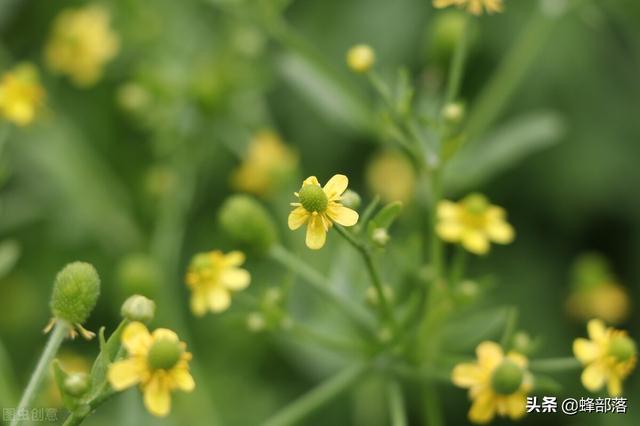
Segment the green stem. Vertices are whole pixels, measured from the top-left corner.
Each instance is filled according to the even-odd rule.
[[[457,285],[463,279],[466,265],[466,261],[467,257],[466,252],[462,246],[458,245],[455,250],[454,258],[453,259],[451,269],[449,284],[450,287]]]
[[[364,375],[369,369],[368,364],[360,364],[348,367],[332,377],[323,382],[315,388],[291,403],[262,424],[262,426],[285,426],[298,424],[302,420],[321,407],[337,397],[348,389],[355,385]]]
[[[437,207],[442,195],[441,193],[442,189],[441,180],[439,171],[435,171],[431,177],[431,192],[430,219],[430,232],[429,234],[431,238],[430,244],[431,254],[431,265],[433,269],[434,282],[439,282],[442,277],[442,243],[437,234],[436,229],[438,220],[437,213]]]
[[[529,366],[532,371],[539,372],[547,373],[564,371],[571,370],[576,370],[582,367],[581,363],[575,358],[571,357],[566,357],[564,358],[557,358],[543,359],[531,361]]]
[[[447,88],[445,100],[447,104],[454,102],[458,95],[461,85],[464,72],[464,67],[468,49],[468,36],[469,18],[465,17],[462,33],[457,43],[451,62]]]
[[[425,425],[432,426],[443,426],[444,424],[441,402],[435,384],[430,384],[423,385],[423,391],[425,406]]]
[[[505,329],[502,337],[500,343],[503,349],[507,350],[510,343],[513,335],[516,329],[518,318],[518,311],[516,307],[508,307]]]
[[[390,417],[392,426],[407,426],[408,424],[404,398],[401,386],[395,380],[388,384],[388,393]]]
[[[275,245],[270,249],[269,254],[272,259],[303,277],[306,283],[321,296],[328,300],[335,307],[362,329],[370,331],[370,319],[366,312],[359,306],[340,296],[331,289],[326,278],[316,270],[292,254],[285,248],[279,245]]]
[[[50,335],[47,343],[27,386],[17,407],[16,413],[20,413],[30,408],[31,405],[44,378],[48,373],[50,364],[56,355],[64,339],[68,335],[71,326],[65,321],[58,319],[55,326]],[[20,422],[17,416],[11,421],[11,426],[17,426]]]

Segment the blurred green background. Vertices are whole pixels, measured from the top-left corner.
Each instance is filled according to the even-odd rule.
[[[253,133],[264,128],[274,129],[299,154],[299,178],[315,174],[322,182],[339,172],[350,176],[350,186],[368,200],[374,195],[366,183],[366,168],[382,145],[366,120],[378,102],[362,79],[350,74],[343,61],[346,50],[356,42],[374,46],[382,75],[391,79],[399,66],[407,66],[423,97],[439,90],[452,51],[441,31],[443,11],[435,11],[428,0],[300,0],[291,2],[283,13],[295,37],[270,27],[267,11],[284,2],[229,0],[153,1],[116,0],[104,3],[113,15],[112,27],[120,36],[121,50],[96,86],[83,90],[39,66],[47,97],[40,122],[22,130],[3,123],[0,165],[0,406],[13,406],[45,342],[41,330],[49,319],[48,300],[55,272],[73,259],[92,262],[101,274],[104,292],[86,328],[116,327],[120,306],[130,289],[122,278],[142,269],[140,283],[158,302],[157,326],[173,328],[184,334],[199,364],[196,381],[211,390],[211,401],[198,389],[194,395],[178,394],[171,418],[158,422],[145,413],[137,392],[128,391],[92,416],[86,424],[207,424],[214,414],[222,425],[255,425],[315,384],[345,361],[294,337],[251,333],[244,326],[248,309],[239,303],[224,315],[195,319],[188,311],[188,292],[182,281],[189,258],[198,251],[235,248],[221,233],[215,217],[223,200],[233,192],[229,178]],[[586,1],[565,16],[550,18],[541,47],[497,121],[496,128],[532,114],[552,121],[548,147],[485,177],[452,186],[447,195],[456,199],[469,190],[480,190],[506,209],[518,235],[516,242],[470,264],[472,276],[490,275],[494,284],[470,316],[510,304],[520,307],[520,327],[543,342],[536,357],[571,356],[571,340],[585,334],[584,323],[569,317],[565,305],[570,292],[571,266],[581,252],[597,251],[607,258],[619,283],[627,289],[633,309],[623,325],[637,340],[640,335],[638,296],[640,292],[640,121],[640,3],[633,0]],[[461,96],[470,105],[542,2],[507,0],[504,14],[477,19]],[[63,9],[87,4],[79,1],[1,0],[0,5],[0,66],[3,70],[22,60],[40,64],[53,19]],[[302,245],[302,232],[288,232],[285,221],[298,181],[293,179],[265,203],[279,224],[282,240],[321,270],[329,271],[335,287],[361,301],[365,290],[359,260],[332,234],[326,250],[312,254]],[[374,378],[310,417],[304,425],[386,425],[380,385]],[[410,201],[387,259],[389,276],[406,280],[422,225]],[[640,421],[640,380],[636,371],[625,384],[631,413],[623,416],[530,416],[522,424],[584,424],[631,425]],[[325,330],[340,330],[340,318],[295,284],[288,303],[294,316],[323,323]],[[270,260],[251,255],[247,267],[254,277],[248,293],[259,297],[272,285],[294,284],[295,278]],[[447,424],[464,424],[468,403],[465,392],[443,384],[441,390]],[[152,96],[142,108],[122,108],[122,85],[134,82]],[[581,397],[586,395],[575,372],[559,375],[565,395]],[[64,351],[91,359],[98,345],[79,340],[65,343]],[[419,424],[420,400],[409,393],[411,424]],[[42,396],[43,407],[54,403]]]

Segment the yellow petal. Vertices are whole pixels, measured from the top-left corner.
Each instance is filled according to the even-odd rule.
[[[586,367],[581,376],[582,383],[585,388],[592,392],[596,392],[601,389],[604,384],[606,377],[606,372],[604,368],[598,363],[593,363]]]
[[[226,265],[231,266],[238,266],[242,265],[245,261],[245,254],[239,251],[230,251],[225,257],[225,261]]]
[[[108,381],[115,391],[120,391],[129,387],[141,381],[143,375],[146,367],[143,358],[134,357],[116,362],[110,365],[107,373]]]
[[[137,322],[132,322],[126,326],[122,334],[122,343],[129,354],[140,355],[145,355],[147,352],[152,342],[152,338],[144,324]]]
[[[250,276],[249,272],[243,269],[237,268],[227,269],[227,270],[222,273],[221,279],[222,283],[227,289],[236,291],[244,289],[248,287],[250,283]]]
[[[470,420],[475,423],[484,424],[490,422],[494,418],[496,409],[496,400],[493,394],[489,391],[485,391],[477,396],[477,397],[473,402],[468,415]]]
[[[515,233],[512,226],[506,222],[500,220],[498,221],[490,221],[487,225],[486,231],[490,239],[495,242],[501,244],[508,244],[512,242],[515,237]]]
[[[603,321],[597,319],[593,319],[588,322],[587,326],[588,334],[591,340],[598,341],[603,341],[606,337],[606,327]]]
[[[292,211],[289,215],[288,219],[288,223],[289,229],[294,230],[298,229],[300,227],[305,223],[306,223],[310,216],[310,213],[302,207],[298,207]]]
[[[459,207],[457,204],[447,200],[443,200],[438,203],[437,208],[437,215],[438,219],[445,220],[457,220],[459,216]]]
[[[144,389],[144,402],[146,407],[151,414],[161,417],[165,416],[169,413],[171,405],[170,390],[162,376],[155,374]]]
[[[309,177],[303,181],[303,186],[306,185],[313,185],[320,186],[318,179],[314,176],[311,176]]]
[[[343,206],[339,204],[334,204],[329,206],[326,213],[332,221],[344,226],[352,226],[356,224],[358,220],[359,216],[357,212],[349,208]]]
[[[191,309],[194,314],[198,316],[202,316],[206,313],[207,307],[207,299],[206,295],[204,291],[194,291],[191,298]]]
[[[526,412],[526,396],[522,393],[516,393],[507,397],[506,396],[507,412],[508,415],[511,419],[516,420],[524,416]]]
[[[608,381],[607,385],[607,389],[610,396],[615,397],[619,397],[622,393],[622,382],[621,378],[617,375],[615,374],[611,374]]]
[[[484,369],[492,369],[496,366],[502,361],[504,356],[502,348],[497,343],[489,341],[485,341],[480,343],[476,349],[476,353],[478,358],[478,362],[480,366]]]
[[[597,359],[600,353],[599,347],[596,343],[586,339],[582,338],[574,339],[573,346],[573,352],[575,356],[581,363],[586,364],[590,363]]]
[[[344,175],[336,174],[327,182],[323,189],[329,201],[337,199],[342,193],[344,193],[348,186],[348,178]]]
[[[322,217],[316,214],[317,215],[312,215],[307,226],[306,241],[306,245],[311,249],[319,249],[323,247],[325,243],[326,239],[326,232]]]
[[[467,388],[475,385],[481,380],[482,376],[482,371],[478,365],[469,363],[463,363],[455,366],[452,373],[452,380],[453,384],[460,387]]]
[[[475,254],[482,255],[486,254],[489,250],[489,242],[486,236],[482,233],[478,231],[466,231],[462,236],[462,244],[464,248],[471,252]]]
[[[436,227],[436,232],[441,239],[448,242],[459,242],[463,233],[463,228],[459,222],[451,220],[445,220],[438,223]]]
[[[183,391],[187,392],[191,392],[195,387],[195,382],[193,378],[189,372],[186,368],[176,368],[171,371],[171,376],[174,383],[175,387]]]
[[[174,342],[179,342],[179,338],[177,334],[171,330],[164,328],[157,328],[152,334],[152,336],[154,340],[166,340]]]
[[[209,306],[212,311],[217,313],[222,312],[228,309],[231,303],[231,299],[229,291],[227,289],[220,287],[215,287],[208,292],[208,302]]]

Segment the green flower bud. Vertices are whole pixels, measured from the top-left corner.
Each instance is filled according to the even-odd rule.
[[[450,103],[444,106],[442,113],[443,116],[446,121],[451,124],[457,124],[461,122],[464,117],[465,113],[465,108],[463,104],[458,102],[453,102],[455,103]]]
[[[154,318],[156,305],[153,301],[141,295],[132,295],[122,304],[121,313],[122,317],[132,321],[137,321],[145,323],[149,323]]]
[[[307,184],[302,187],[299,192],[299,198],[302,205],[307,211],[312,212],[324,212],[328,205],[328,197],[320,186]]]
[[[158,266],[151,256],[144,253],[134,253],[125,257],[119,262],[116,272],[116,280],[122,297],[126,297],[133,294],[140,294],[152,298],[156,295],[158,284],[161,280]]]
[[[66,377],[63,384],[63,390],[70,395],[76,397],[82,396],[88,390],[89,386],[89,379],[86,373],[73,373]]]
[[[264,207],[251,197],[246,195],[234,195],[227,199],[220,210],[219,217],[220,224],[227,234],[238,243],[252,248],[258,252],[266,252],[277,240],[276,227],[271,217]]]
[[[520,388],[524,378],[524,373],[521,367],[520,367],[513,362],[508,360],[505,360],[494,370],[491,381],[492,388],[497,394],[504,395],[508,395],[512,394]]]
[[[461,37],[463,37],[465,29],[465,13],[456,11],[447,11],[437,14],[434,24],[429,26],[430,46],[430,56],[440,63],[445,64],[453,53]]]
[[[148,354],[148,364],[151,369],[162,369],[167,370],[173,368],[178,362],[182,356],[183,350],[178,342],[166,339],[159,339],[152,344]]]
[[[637,352],[637,348],[635,342],[629,337],[625,335],[619,335],[612,338],[609,344],[608,350],[608,354],[615,358],[618,362],[624,362],[630,359],[635,356]]]
[[[74,262],[66,266],[57,274],[51,299],[50,306],[54,317],[60,319],[65,320],[72,324],[80,324],[84,323],[95,306],[100,292],[100,279],[96,270],[91,264],[82,262]]]
[[[535,348],[534,343],[530,335],[522,331],[518,331],[513,337],[513,349],[517,352],[523,354],[530,354]]]
[[[341,203],[346,207],[356,210],[360,207],[361,203],[361,198],[358,193],[352,190],[348,189],[341,195]]]
[[[379,247],[382,248],[386,246],[390,239],[387,229],[383,228],[377,228],[373,230],[371,237],[372,241]]]
[[[252,312],[247,316],[246,320],[246,324],[249,331],[256,333],[263,331],[267,325],[264,317],[261,313],[257,312]]]

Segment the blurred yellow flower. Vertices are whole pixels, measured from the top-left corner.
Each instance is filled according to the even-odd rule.
[[[231,179],[232,184],[235,189],[261,196],[269,196],[291,175],[297,166],[298,158],[291,148],[284,144],[277,134],[268,130],[263,130],[254,135],[249,145],[243,162],[233,173]]]
[[[356,224],[359,216],[357,212],[340,204],[342,194],[346,191],[348,184],[348,177],[338,174],[332,177],[323,188],[314,175],[304,181],[300,191],[295,193],[300,202],[291,203],[295,208],[288,217],[288,225],[291,230],[296,230],[307,222],[306,245],[312,249],[319,249],[324,246],[326,239],[326,234],[334,222],[344,226],[352,226]]]
[[[371,69],[375,62],[375,52],[370,46],[363,44],[357,45],[350,48],[347,53],[346,59],[348,67],[353,71],[359,73],[365,73]]]
[[[440,202],[437,207],[437,220],[436,231],[439,237],[445,241],[453,243],[461,243],[464,248],[472,253],[480,255],[488,253],[491,242],[502,244],[507,244],[513,241],[515,234],[512,227],[506,220],[506,212],[500,207],[490,204],[486,197],[480,194],[472,193],[457,203],[445,200]]]
[[[585,388],[592,392],[596,392],[603,388],[606,384],[609,395],[616,397],[622,394],[622,383],[635,367],[637,359],[637,348],[635,343],[624,331],[606,327],[603,321],[594,318],[587,325],[589,339],[582,338],[574,339],[573,350],[575,356],[585,367],[581,377],[581,381]]]
[[[223,312],[231,305],[231,293],[247,288],[250,283],[250,275],[248,271],[238,267],[245,262],[245,255],[237,250],[226,254],[218,250],[195,254],[190,264],[186,276],[186,282],[192,293],[191,298],[191,308],[193,313],[198,316],[203,316],[208,309],[215,313]]]
[[[507,416],[514,420],[523,417],[526,411],[526,397],[533,387],[533,378],[527,369],[528,361],[526,357],[516,352],[511,352],[505,355],[499,344],[490,341],[486,341],[479,344],[476,350],[477,362],[471,363],[462,363],[455,366],[452,373],[452,382],[457,386],[469,389],[469,397],[473,402],[468,415],[472,422],[482,424],[490,422],[496,415]]]
[[[144,396],[144,403],[149,412],[156,416],[165,416],[169,413],[171,405],[171,392],[176,389],[190,393],[195,387],[195,383],[189,371],[188,363],[192,357],[191,353],[186,352],[186,344],[180,341],[177,335],[173,331],[161,328],[157,329],[151,334],[141,322],[132,322],[126,326],[122,334],[122,345],[127,351],[128,357],[110,365],[108,372],[108,380],[114,390],[120,391],[138,384]]]
[[[367,184],[373,193],[379,195],[383,202],[388,202],[399,201],[406,203],[412,199],[414,194],[416,183],[416,176],[412,165],[408,159],[402,154],[396,151],[382,151],[375,156],[368,166],[366,172]]]
[[[465,9],[469,12],[476,15],[479,15],[483,13],[483,7],[489,13],[502,12],[503,8],[503,0],[433,0],[434,7],[439,8],[445,8],[451,6],[457,6]]]
[[[25,63],[18,65],[11,70],[4,73],[0,82],[0,116],[20,126],[25,126],[29,124],[34,120],[37,111],[42,105],[45,93],[39,82],[38,70],[31,64]]]
[[[91,5],[83,8],[63,10],[56,18],[53,27],[51,36],[45,48],[45,57],[48,67],[55,72],[68,75],[77,86],[86,87],[93,85],[101,78],[104,65],[115,57],[119,49],[119,37],[110,29],[110,13],[101,6]]]

